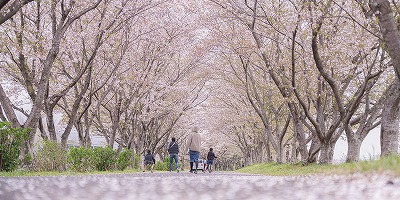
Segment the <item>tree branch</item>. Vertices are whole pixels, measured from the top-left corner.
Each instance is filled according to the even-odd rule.
[[[9,7],[8,12],[2,12],[3,9],[8,2],[10,2],[10,0],[1,0],[0,3],[0,25],[2,24],[16,14],[22,7],[30,2],[34,1],[32,0],[15,0]]]

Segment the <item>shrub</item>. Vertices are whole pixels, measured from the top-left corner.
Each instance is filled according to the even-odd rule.
[[[123,149],[120,153],[117,158],[116,165],[117,169],[120,170],[125,170],[132,162],[131,160],[132,154],[131,150],[127,149]]]
[[[22,161],[21,165],[23,166],[21,167],[26,167],[30,170],[32,170],[33,166],[32,163],[33,165],[33,159],[32,154],[28,153],[29,154],[26,154]]]
[[[164,160],[163,162],[159,161],[157,161],[154,167],[155,170],[164,171],[169,171],[169,160],[170,158],[169,157],[165,159]],[[173,169],[175,169],[175,164],[173,164]]]
[[[79,172],[83,172],[90,171],[94,170],[95,167],[93,161],[93,150],[88,148],[82,147],[76,148],[78,147],[73,147],[69,150],[68,155],[68,163],[71,167],[71,171],[72,170]]]
[[[17,169],[20,163],[19,159],[21,146],[23,145],[23,141],[27,141],[29,136],[29,129],[15,128],[11,128],[10,123],[8,122],[0,122],[0,171],[13,171]]]
[[[93,150],[93,160],[96,170],[100,171],[113,170],[115,165],[115,151],[109,146],[105,147],[95,147]]]
[[[66,169],[67,157],[67,153],[65,149],[60,144],[55,141],[43,141],[40,145],[37,151],[35,158],[36,170],[39,171],[53,171],[57,170],[59,171],[63,171]]]
[[[141,155],[139,154],[134,154],[134,158],[132,159],[134,159],[133,164],[134,169],[140,169],[141,165],[140,167],[141,161]]]

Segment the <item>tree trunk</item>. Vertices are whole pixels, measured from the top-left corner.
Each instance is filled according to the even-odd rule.
[[[291,160],[289,160],[293,163],[297,162],[298,161],[299,147],[297,146],[299,146],[295,141],[291,146]]]
[[[111,117],[111,121],[112,123],[111,127],[111,131],[109,135],[109,140],[108,144],[112,149],[114,146],[115,140],[118,129],[120,125],[119,124],[121,116],[121,109],[122,101],[121,94],[120,96],[119,93],[115,95],[116,97],[116,106],[112,109],[114,109],[112,113],[110,113]]]
[[[399,81],[400,79],[400,35],[397,26],[396,20],[392,9],[389,0],[372,0],[369,5],[371,9],[378,19],[382,36],[386,45],[397,76]]]
[[[8,120],[11,124],[11,127],[16,128],[14,127],[19,127],[21,126],[14,111],[12,107],[12,104],[5,92],[1,84],[0,85],[0,102]]]
[[[318,154],[320,150],[320,142],[317,136],[316,135],[312,135],[311,143],[307,160],[307,163],[316,163],[317,161]]]
[[[82,97],[82,95],[75,100],[71,113],[70,118],[66,127],[62,135],[61,136],[61,142],[62,146],[66,147],[67,146],[68,138],[70,134],[74,124],[76,124],[76,122],[77,114]]]
[[[89,67],[87,76],[86,76],[84,84],[79,93],[75,98],[76,98],[73,105],[70,115],[70,118],[64,132],[61,137],[61,142],[63,146],[66,146],[67,145],[67,141],[73,127],[76,123],[78,116],[78,111],[80,107],[83,100],[84,96],[87,92],[91,81],[92,68],[91,64]]]
[[[276,159],[277,163],[282,163],[282,148],[278,148],[276,151]]]
[[[46,132],[44,128],[43,121],[43,119],[41,118],[39,118],[38,126],[41,136],[43,140],[47,140],[49,139]]]
[[[348,139],[348,148],[346,162],[358,162],[360,155],[360,149],[362,142],[361,140],[354,138],[350,139]]]
[[[84,147],[88,148],[92,146],[92,144],[90,136],[90,126],[86,125],[84,132],[85,136],[84,134]]]
[[[51,107],[45,106],[47,107],[46,110],[47,122],[47,126],[49,134],[50,140],[53,141],[57,141],[57,137],[55,127],[54,121],[53,108],[55,107]]]
[[[302,163],[306,163],[308,158],[308,152],[306,143],[304,127],[299,115],[297,114],[296,107],[297,106],[292,103],[289,103],[288,105],[293,119],[293,123],[295,128],[295,137],[299,145],[299,152],[301,156],[301,161]]]
[[[333,151],[332,144],[329,142],[323,142],[321,145],[320,153],[319,158],[319,164],[330,164],[332,163],[333,155]]]
[[[390,154],[398,154],[399,138],[400,116],[400,81],[395,81],[391,87],[386,100],[385,105],[382,110],[381,127],[381,156],[386,156]]]

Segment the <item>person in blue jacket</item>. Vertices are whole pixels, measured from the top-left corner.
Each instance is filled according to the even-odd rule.
[[[177,142],[175,137],[174,136],[171,140],[171,141],[168,146],[168,151],[170,155],[170,172],[172,172],[173,163],[173,159],[175,161],[176,167],[177,172],[179,172],[179,164],[178,160],[179,146]]]

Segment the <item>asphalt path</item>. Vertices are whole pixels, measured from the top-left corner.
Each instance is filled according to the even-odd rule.
[[[0,200],[76,200],[80,199],[89,200],[123,200],[127,199],[134,200],[210,200],[214,199],[233,200],[288,199],[308,199],[312,200],[337,199],[349,199],[353,200],[362,199],[400,199],[400,177],[380,174],[326,175],[286,176],[267,176],[224,172],[202,173],[194,174],[187,172],[153,172],[155,173],[145,172],[146,173],[100,175],[28,177],[0,177]]]

